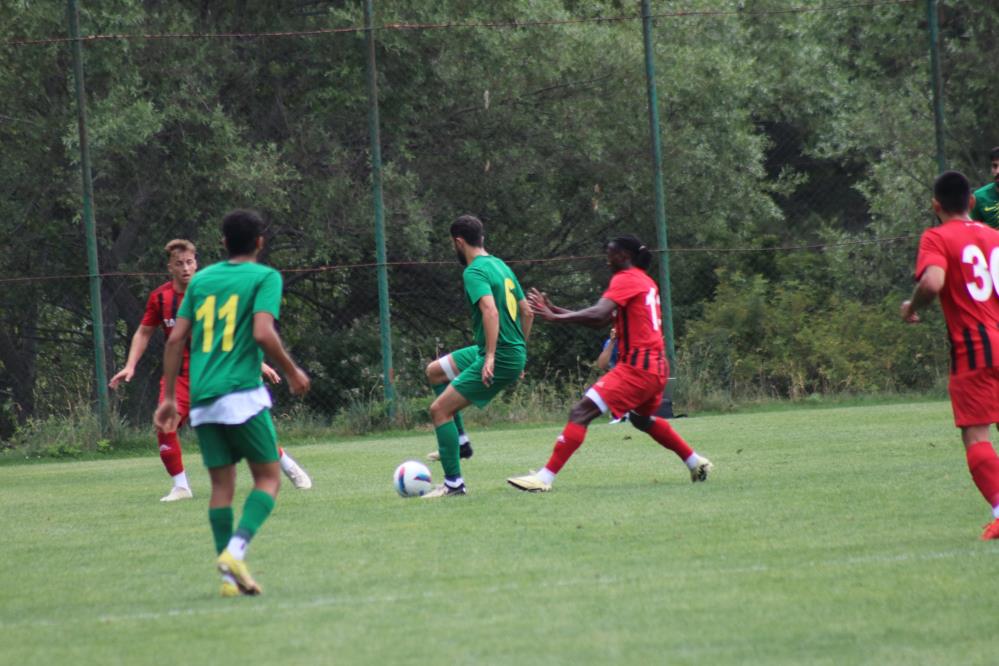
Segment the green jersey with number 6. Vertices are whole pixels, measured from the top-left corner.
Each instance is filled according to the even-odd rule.
[[[266,312],[278,319],[282,292],[282,277],[275,269],[252,262],[226,262],[215,264],[196,273],[189,284],[177,316],[192,321],[190,356],[190,398],[193,406],[207,403],[227,394],[262,386],[261,367],[263,353],[253,337],[254,313]]]
[[[499,331],[497,343],[497,353],[526,355],[526,348],[519,310],[519,301],[524,300],[524,293],[516,277],[509,267],[499,258],[489,255],[479,255],[464,269],[463,278],[465,292],[472,311],[474,336],[481,355],[485,352],[485,333],[478,301],[486,295],[493,295],[499,314]]]

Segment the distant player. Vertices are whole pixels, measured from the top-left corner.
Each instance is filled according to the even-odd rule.
[[[129,383],[157,328],[162,327],[167,338],[171,333],[187,286],[197,270],[196,247],[191,241],[175,239],[168,242],[164,248],[168,259],[167,267],[171,280],[159,286],[149,295],[144,316],[132,339],[125,367],[111,378],[109,387],[116,390],[122,382]],[[161,461],[173,480],[173,489],[160,501],[169,502],[193,498],[183,463],[181,444],[176,429],[170,432],[156,431]],[[189,387],[188,380],[189,350],[185,349],[183,361],[177,381],[178,410],[180,417],[177,429],[182,425],[189,412]],[[307,489],[312,487],[311,477],[283,449],[279,449],[282,469],[296,488]],[[268,364],[262,364],[261,371],[270,382],[279,383],[281,378]],[[160,402],[163,394],[163,383],[161,379]]]
[[[961,430],[969,470],[977,487],[992,509],[994,519],[982,532],[982,540],[999,538],[999,459],[991,444],[989,433],[991,424],[999,422],[999,311],[999,232],[971,219],[969,215],[970,185],[964,174],[950,170],[939,176],[934,183],[932,206],[942,225],[925,230],[921,236],[915,272],[918,281],[911,298],[901,304],[901,317],[905,322],[916,323],[920,321],[917,311],[928,307],[938,295],[948,328],[951,356],[949,390],[955,423]]]
[[[217,567],[223,576],[222,596],[261,593],[243,560],[249,543],[272,511],[281,481],[275,429],[270,415],[271,397],[261,378],[260,369],[264,352],[284,371],[291,393],[301,395],[310,388],[310,380],[286,352],[275,329],[282,293],[282,278],[276,270],[256,263],[256,258],[263,245],[263,221],[255,211],[235,210],[223,217],[222,232],[229,259],[213,265],[194,275],[178,313],[175,328],[167,342],[164,359],[164,397],[153,419],[159,429],[172,431],[178,418],[177,381],[186,346],[190,343],[190,416],[211,481],[212,492],[209,504],[209,520],[218,554]],[[254,480],[235,533],[232,505],[236,479],[236,464],[245,457]]]
[[[471,345],[445,355],[427,365],[425,372],[428,380],[436,396],[440,396],[444,391],[451,381],[455,380],[462,371],[474,363],[480,353],[477,345]],[[458,433],[459,449],[459,457],[463,459],[471,458],[474,452],[469,438],[464,428],[463,420],[460,410],[453,415],[454,423]],[[431,461],[440,461],[440,455],[438,451],[434,451],[427,454],[427,459]]]
[[[484,248],[483,224],[472,215],[462,215],[451,225],[450,235],[459,263],[466,267],[463,273],[464,291],[471,309],[476,346],[476,357],[467,352],[469,364],[461,369],[431,405],[430,413],[437,437],[439,458],[442,464],[445,482],[423,497],[430,498],[466,494],[466,488],[461,474],[459,434],[454,421],[454,415],[471,404],[483,409],[499,392],[519,380],[526,362],[526,342],[529,336],[533,315],[516,276],[502,260],[488,254]]]
[[[548,463],[541,469],[526,476],[509,478],[508,483],[518,489],[531,492],[549,492],[557,474],[583,442],[589,425],[596,417],[609,410],[616,419],[628,415],[632,425],[678,455],[688,468],[693,482],[705,481],[714,466],[707,458],[699,455],[677,434],[666,420],[653,416],[659,406],[668,379],[668,362],[664,348],[658,286],[646,273],[652,258],[651,253],[634,235],[613,238],[606,246],[607,260],[613,274],[608,288],[595,305],[578,312],[554,306],[546,295],[532,288],[529,295],[529,302],[535,313],[550,322],[579,324],[602,329],[616,316],[615,326],[618,348],[618,361],[611,371],[601,377],[571,410],[568,422],[558,439]]]
[[[990,152],[991,173],[993,182],[974,191],[975,202],[971,212],[971,218],[985,223],[994,228],[999,228],[999,147],[995,147]]]

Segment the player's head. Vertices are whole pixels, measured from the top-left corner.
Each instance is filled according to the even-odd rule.
[[[263,245],[264,221],[259,213],[253,210],[237,209],[226,214],[223,219],[222,226],[223,240],[229,256],[234,257],[250,255],[255,255]]]
[[[955,171],[947,171],[938,176],[934,183],[933,190],[933,208],[937,215],[943,220],[948,217],[966,214],[970,208],[971,191],[970,182],[962,173]]]
[[[450,233],[458,261],[463,265],[467,265],[466,248],[482,248],[484,240],[483,223],[474,216],[465,214],[459,217],[453,222],[450,228]]]
[[[989,155],[991,167],[991,174],[995,182],[999,184],[999,146],[998,146],[991,149]]]
[[[171,278],[182,286],[187,286],[197,269],[196,248],[191,241],[184,239],[173,239],[164,246],[164,250],[167,256],[167,267]]]
[[[651,264],[652,255],[648,248],[634,235],[627,234],[615,237],[608,241],[605,247],[607,255],[608,264],[614,272],[626,269],[634,266],[646,271]]]

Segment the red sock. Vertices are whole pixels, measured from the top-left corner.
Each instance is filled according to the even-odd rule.
[[[686,461],[694,452],[693,450],[671,426],[665,419],[654,417],[651,425],[647,433],[656,441],[661,445],[677,454],[682,461]]]
[[[176,432],[168,433],[157,432],[157,437],[159,445],[159,451],[161,459],[168,473],[172,476],[182,473],[184,470],[182,459],[181,445]]]
[[[967,448],[967,462],[973,480],[986,501],[993,507],[999,505],[999,459],[990,442],[982,441],[974,444]]]
[[[585,438],[587,430],[586,426],[570,422],[565,427],[562,433],[557,440],[550,459],[545,467],[553,473],[557,474],[573,454],[581,445]]]

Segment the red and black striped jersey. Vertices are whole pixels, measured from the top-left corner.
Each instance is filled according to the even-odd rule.
[[[154,290],[149,296],[144,315],[140,323],[145,326],[162,327],[166,336],[169,337],[176,323],[177,314],[184,295],[183,292],[175,292],[172,281],[168,281]],[[189,364],[189,346],[185,346],[183,360],[180,375],[187,375]]]
[[[641,269],[633,267],[615,273],[602,297],[612,301],[617,305],[616,332],[618,343],[618,363],[628,365],[663,376],[667,375],[667,360],[665,354],[659,291],[655,282]]]
[[[921,236],[915,274],[917,281],[929,266],[937,266],[945,270],[945,282],[939,297],[947,325],[951,348],[951,373],[959,373],[999,365],[999,232],[981,223],[962,219],[952,219],[939,226],[926,230]]]

